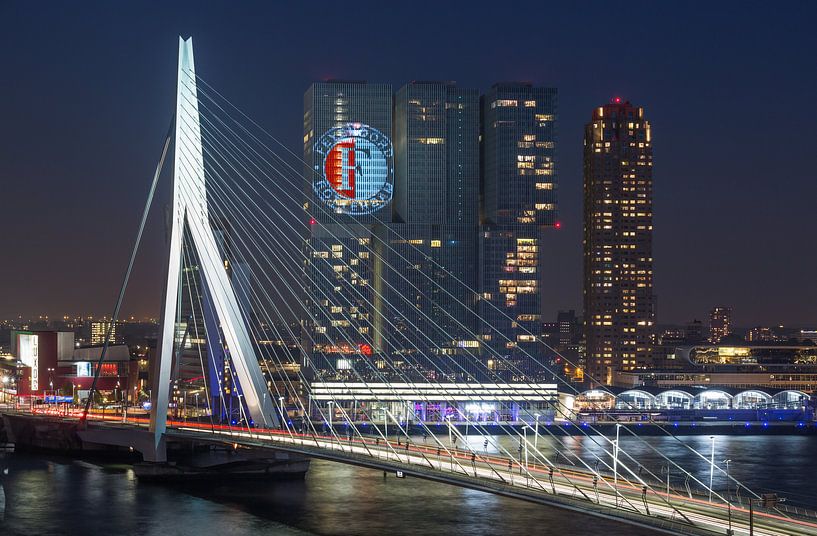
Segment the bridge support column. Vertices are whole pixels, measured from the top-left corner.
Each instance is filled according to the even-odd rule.
[[[278,427],[279,418],[266,385],[243,314],[214,236],[208,208],[204,161],[201,137],[196,75],[194,65],[192,39],[185,40],[180,38],[175,126],[175,156],[173,180],[173,210],[170,235],[168,272],[158,349],[159,361],[154,377],[150,429],[154,433],[157,458],[163,456],[163,437],[166,427],[171,366],[178,346],[178,310],[180,287],[181,254],[186,229],[191,237],[191,245],[197,257],[203,286],[211,302],[218,323],[217,334],[208,333],[208,340],[225,344],[237,377],[243,402],[252,421],[258,426]]]

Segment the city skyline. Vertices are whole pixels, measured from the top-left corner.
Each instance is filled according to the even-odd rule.
[[[309,82],[332,77],[361,78],[398,87],[412,79],[456,79],[460,85],[486,92],[495,81],[519,79],[559,90],[559,220],[562,226],[551,245],[559,262],[548,266],[560,288],[546,305],[544,318],[555,317],[557,309],[581,309],[581,131],[589,109],[617,95],[648,108],[656,133],[655,263],[658,324],[679,323],[704,316],[716,304],[729,304],[735,312],[734,325],[810,324],[816,317],[807,271],[814,253],[799,245],[814,230],[806,209],[816,186],[807,179],[809,114],[793,113],[807,107],[806,88],[814,84],[792,83],[789,78],[813,72],[785,52],[809,47],[814,39],[801,29],[804,8],[794,10],[766,30],[777,37],[754,44],[741,30],[761,24],[762,10],[752,6],[735,15],[728,9],[712,10],[710,23],[689,20],[691,12],[674,13],[699,40],[669,51],[674,69],[658,66],[652,75],[634,70],[655,55],[646,49],[619,74],[608,68],[590,78],[573,70],[582,59],[623,57],[637,45],[625,42],[618,51],[593,52],[556,31],[554,43],[518,36],[493,48],[471,36],[458,46],[450,36],[448,52],[435,56],[430,48],[421,48],[391,66],[365,50],[352,61],[329,49],[314,46],[296,59],[260,55],[236,71],[223,61],[248,40],[226,43],[236,32],[215,26],[216,13],[205,11],[187,25],[204,51],[226,49],[209,55],[200,70],[260,119],[281,116],[281,123],[263,124],[296,152],[300,140],[298,102]],[[179,28],[162,28],[152,43],[134,35],[152,28],[145,13],[122,18],[112,28],[131,28],[113,38],[112,31],[90,26],[90,13],[51,13],[42,21],[23,7],[2,7],[20,20],[17,30],[3,35],[18,45],[4,47],[8,68],[16,80],[2,106],[9,128],[4,131],[1,176],[7,187],[4,206],[12,246],[0,273],[6,282],[0,316],[60,315],[85,309],[100,316],[110,313],[158,151],[154,140],[165,127],[170,112],[167,80],[175,74],[167,57]],[[161,218],[152,213],[150,238],[146,243],[124,306],[127,315],[156,317],[160,302],[160,278],[150,270],[163,256]],[[705,30],[718,23],[737,36],[729,63],[722,62],[724,51],[713,51],[713,58],[688,58],[689,47],[707,47]],[[634,14],[652,24],[643,37],[660,40],[659,29],[666,31],[669,21],[647,7]],[[58,41],[64,61],[51,74],[33,68]],[[54,31],[49,41],[35,46],[25,34],[35,19]],[[758,101],[774,100],[773,114],[748,117]],[[89,87],[76,81],[91,69],[109,75]],[[544,55],[544,65],[530,63],[532,53],[511,53],[525,43]],[[83,31],[83,38],[67,39],[59,18]],[[780,137],[754,126],[758,118],[789,134]],[[112,39],[120,45],[108,51],[88,50],[90,44]],[[270,94],[245,89],[274,81],[277,85]],[[54,147],[44,161],[36,157],[40,141]],[[101,118],[88,119],[78,111],[93,106]],[[43,103],[42,107],[20,106],[32,95]],[[383,46],[393,57],[400,49],[387,40]],[[782,65],[754,60],[779,55]],[[282,61],[281,69],[252,68]],[[449,63],[456,51],[464,54],[462,62]],[[134,112],[119,115],[124,102]],[[44,130],[56,115],[58,125]],[[564,19],[577,16],[554,10]],[[143,92],[142,79],[153,80]],[[789,93],[771,93],[774,86]]]
[[[181,0],[157,4],[88,2],[79,4],[2,3],[0,20],[13,22],[1,35],[0,166],[3,253],[0,279],[0,526],[22,534],[175,532],[354,534],[654,534],[817,534],[817,482],[811,477],[817,438],[817,288],[811,284],[814,182],[811,178],[813,60],[799,52],[817,45],[810,5],[605,3],[541,4],[321,3],[290,5]],[[31,500],[55,490],[75,490],[45,502]]]

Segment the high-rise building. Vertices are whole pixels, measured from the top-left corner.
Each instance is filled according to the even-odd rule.
[[[769,327],[757,326],[749,330],[746,338],[748,342],[772,342],[778,339],[777,338],[773,329]]]
[[[469,358],[479,354],[478,328],[475,315],[478,262],[476,245],[479,201],[479,95],[476,90],[460,88],[451,82],[412,82],[401,88],[395,96],[395,221],[377,230],[385,262],[379,276],[384,298],[380,318],[385,336],[382,346],[394,359],[404,354],[422,369],[426,377],[461,380],[474,373]],[[450,359],[441,359],[439,353],[463,357],[456,364]]]
[[[699,320],[695,319],[685,325],[685,329],[684,342],[690,344],[698,344],[704,340],[704,332],[703,323]]]
[[[615,97],[611,103],[594,109],[591,122],[586,125],[584,144],[584,315],[587,343],[587,365],[589,374],[596,382],[610,383],[613,370],[630,370],[647,366],[650,361],[650,341],[655,320],[654,313],[652,240],[653,229],[652,154],[651,129],[642,109]]]
[[[482,187],[483,207],[479,237],[480,259],[480,293],[479,312],[482,323],[481,335],[483,344],[507,358],[514,366],[498,371],[510,380],[536,376],[550,376],[549,372],[536,365],[544,358],[544,346],[539,339],[542,321],[543,273],[541,267],[543,260],[542,238],[545,228],[557,227],[556,208],[555,125],[557,94],[554,88],[535,87],[526,83],[503,83],[494,85],[482,98]]]
[[[376,304],[373,284],[377,277],[372,247],[374,224],[378,221],[391,221],[391,203],[394,190],[394,158],[391,140],[392,126],[392,89],[390,85],[361,82],[332,81],[312,84],[304,96],[304,159],[306,163],[307,190],[305,207],[310,225],[310,234],[305,245],[306,308],[309,315],[303,322],[305,350],[304,372],[311,375],[317,369],[323,379],[351,377],[352,369],[363,370],[376,351],[374,325]]]
[[[451,224],[478,225],[479,194],[479,94],[477,90],[457,87],[453,82],[410,82],[397,92],[395,100],[395,128],[394,139],[396,155],[396,167],[394,204],[397,222],[437,225]]]
[[[118,344],[121,339],[118,333],[119,323],[106,320],[96,321],[91,322],[91,330],[90,345],[100,345],[104,344],[109,328],[110,330],[110,337],[109,344]]]
[[[387,376],[394,371],[435,379],[459,380],[476,375],[498,377],[486,372],[486,366],[511,381],[534,371],[542,378],[550,374],[532,366],[544,356],[540,335],[542,300],[541,239],[545,228],[556,227],[555,133],[556,90],[519,83],[495,85],[480,102],[478,92],[447,82],[411,82],[395,95],[393,130],[391,86],[358,82],[316,82],[305,94],[304,151],[309,186],[305,205],[311,228],[306,244],[307,317],[303,323],[304,342],[309,346],[304,369],[320,371],[322,379],[351,376],[369,368],[373,375]],[[501,367],[496,352],[515,361],[516,367]],[[480,193],[485,205],[480,211]]]
[[[580,333],[579,323],[574,310],[570,310],[566,311],[558,311],[557,317],[558,329],[559,333],[558,340],[558,346],[562,347],[566,347],[571,344],[575,343]]]
[[[730,307],[717,306],[712,309],[710,313],[710,320],[709,341],[713,344],[718,344],[722,338],[732,333],[732,311]]]

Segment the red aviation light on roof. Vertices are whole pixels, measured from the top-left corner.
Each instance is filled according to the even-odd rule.
[[[619,104],[621,103],[621,97],[614,97],[613,100],[614,103]]]
[[[561,222],[557,221],[558,222],[555,222],[554,226],[556,229],[560,229],[562,226]]]

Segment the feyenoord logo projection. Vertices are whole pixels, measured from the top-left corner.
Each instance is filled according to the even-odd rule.
[[[355,216],[373,213],[387,205],[392,200],[394,171],[393,164],[393,149],[390,139],[378,130],[362,123],[350,123],[340,127],[331,129],[318,140],[315,146],[316,160],[315,168],[317,180],[314,185],[316,197],[332,208],[333,212]]]

